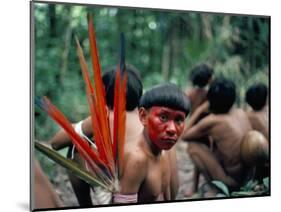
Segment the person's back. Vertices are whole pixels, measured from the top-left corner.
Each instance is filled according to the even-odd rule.
[[[196,87],[192,89],[187,91],[187,96],[189,97],[192,107],[191,114],[193,114],[196,109],[203,103],[207,100],[207,90],[204,88]]]
[[[245,112],[241,109],[233,108],[229,113],[225,114],[211,114],[209,118],[215,119],[212,129],[210,130],[209,137],[210,135],[216,144],[217,148],[216,153],[224,168],[231,176],[240,181],[240,177],[244,167],[241,160],[240,153],[241,144],[246,133],[252,129],[249,121]]]
[[[268,119],[269,113],[268,115],[267,96],[267,86],[261,83],[256,83],[249,87],[246,92],[246,102],[251,106],[252,110],[247,112],[249,120],[250,120],[253,129],[258,131],[261,132],[268,140],[268,134],[269,128],[268,123]]]
[[[268,113],[267,108],[261,111],[249,111],[247,114],[252,126],[252,128],[262,133],[267,139],[269,138],[268,131],[269,128],[268,123]]]
[[[268,116],[269,118],[268,109],[268,89],[266,85],[262,83],[255,83],[249,87],[246,92],[245,99],[247,103],[252,109],[253,110],[248,111],[247,114],[253,129],[261,133],[262,133],[266,140],[265,144],[269,145],[269,127]],[[255,175],[256,179],[261,180],[265,177],[269,177],[270,169],[269,162],[268,160],[263,163],[260,163],[256,164],[256,171]],[[264,151],[266,145],[264,146],[259,147],[259,149]],[[261,151],[257,151],[258,153],[253,157],[259,157],[258,154]],[[251,146],[253,145],[248,145]]]
[[[141,123],[139,119],[138,112],[137,108],[132,111],[126,111],[126,123],[125,130],[126,128],[125,134],[126,142],[132,142],[136,140],[134,138],[141,133],[143,129],[143,125]],[[113,135],[112,129],[113,131],[113,122],[114,116],[113,111],[110,111],[109,116],[109,121],[110,125],[111,135]]]
[[[138,107],[140,97],[142,96],[142,83],[138,74],[138,70],[131,65],[127,65],[126,69],[128,76],[126,91],[126,127],[125,134],[126,142],[142,132],[143,126],[139,120],[137,107]],[[109,125],[111,132],[112,137],[113,135],[113,113],[114,102],[115,74],[115,68],[111,68],[111,69],[103,74],[102,79],[104,85],[106,96],[105,96],[108,109],[109,121]],[[71,158],[81,166],[85,168],[85,162],[82,158],[78,152],[71,147],[72,143],[65,131],[61,130],[49,141],[54,149],[58,150],[67,146],[70,146],[68,153],[68,157]],[[85,182],[69,172],[69,177],[80,206],[91,206],[92,202],[90,194],[90,186]],[[87,139],[90,143],[94,143],[93,135],[93,131],[91,117],[89,117],[74,125],[76,132],[81,136]],[[104,198],[100,198],[101,195],[97,192],[95,192],[96,199],[100,205],[101,204],[108,203],[109,200]]]
[[[204,102],[207,100],[207,91],[206,87],[210,82],[212,77],[213,71],[213,69],[205,64],[201,64],[196,66],[191,70],[190,79],[192,83],[193,87],[187,90],[186,93],[190,100],[191,106],[191,114]]]
[[[246,178],[248,171],[242,162],[241,155],[241,144],[245,135],[252,129],[249,121],[244,111],[233,107],[236,98],[235,85],[232,81],[222,78],[218,78],[211,83],[207,96],[208,98],[208,104],[202,106],[208,111],[203,110],[200,112],[209,112],[210,114],[205,117],[191,127],[187,128],[183,135],[183,140],[187,141],[191,141],[208,135],[214,141],[214,148],[213,152],[205,145],[203,145],[199,142],[193,144],[193,148],[190,150],[191,156],[197,167],[204,175],[208,182],[215,180],[219,180],[223,182],[231,188],[236,188],[240,186]]]

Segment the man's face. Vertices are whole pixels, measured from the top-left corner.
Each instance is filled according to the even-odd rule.
[[[185,121],[185,113],[182,111],[169,108],[165,107],[154,106],[147,111],[145,120],[144,124],[147,130],[150,139],[152,143],[162,150],[168,150],[172,148],[179,138],[182,133],[184,129],[185,124],[184,119]]]

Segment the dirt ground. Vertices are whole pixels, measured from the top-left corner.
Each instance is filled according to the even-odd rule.
[[[179,183],[180,183],[178,195],[177,194],[177,199],[187,199],[184,195],[187,190],[191,188],[192,182],[193,170],[193,166],[192,162],[190,158],[186,152],[187,144],[182,142],[178,142],[176,146],[173,148],[176,148],[177,152],[178,167],[179,179]],[[62,168],[61,166],[57,165],[54,171],[56,176],[54,179],[53,183],[57,193],[58,193],[64,204],[67,207],[79,206],[76,198],[68,178],[66,169]],[[96,201],[93,195],[92,196],[93,202],[95,203]]]

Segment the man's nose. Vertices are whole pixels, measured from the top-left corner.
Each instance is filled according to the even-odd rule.
[[[176,127],[174,122],[172,121],[171,121],[167,123],[167,131],[170,135],[174,135],[176,132]]]

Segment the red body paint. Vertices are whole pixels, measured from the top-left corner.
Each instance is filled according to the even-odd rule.
[[[185,122],[184,123],[185,117],[185,113],[182,111],[169,108],[165,107],[153,106],[149,111],[147,122],[148,135],[152,143],[162,150],[168,150],[172,148],[175,144],[184,130]]]

